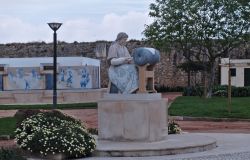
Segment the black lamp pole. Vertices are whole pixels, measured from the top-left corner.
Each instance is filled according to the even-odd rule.
[[[54,45],[53,49],[54,51],[53,60],[53,107],[55,110],[57,103],[57,36],[56,32],[60,27],[63,24],[61,23],[48,23],[49,27],[54,31],[53,38],[53,47]]]

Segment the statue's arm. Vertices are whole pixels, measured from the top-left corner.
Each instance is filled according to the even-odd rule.
[[[116,66],[116,65],[127,64],[128,62],[131,58],[132,57],[121,57],[119,58],[112,58],[110,62],[112,66],[113,65]]]

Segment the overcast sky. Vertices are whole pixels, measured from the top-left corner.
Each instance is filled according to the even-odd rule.
[[[82,42],[89,42],[99,40],[114,40],[118,32],[122,31],[128,33],[130,39],[139,39],[143,38],[142,32],[145,24],[149,24],[153,20],[148,17],[149,7],[150,2],[151,4],[155,0],[0,0],[0,43],[21,42],[29,42],[40,41],[51,42],[53,38],[52,35],[52,31],[47,24],[49,22],[59,22],[64,23],[58,31],[58,40],[62,41],[71,42],[75,41]]]

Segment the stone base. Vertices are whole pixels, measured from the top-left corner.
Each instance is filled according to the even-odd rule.
[[[189,134],[172,135],[168,135],[168,139],[163,140],[158,142],[120,142],[108,141],[98,140],[97,145],[96,151],[94,152],[94,156],[99,156],[103,157],[107,156],[120,157],[130,157],[153,156],[170,155],[188,153],[200,152],[212,149],[216,147],[217,147],[215,139],[210,137],[187,133]]]
[[[98,102],[98,132],[100,140],[123,141],[144,141],[150,142],[159,141],[165,139],[167,135],[167,101],[161,98],[161,94],[153,93],[155,94],[106,94],[102,100]]]
[[[52,90],[35,90],[19,91],[15,90],[13,91],[1,91],[0,98],[0,104],[43,104],[52,103],[53,95],[53,94]],[[92,102],[96,102],[102,98],[103,94],[107,92],[106,89],[85,89],[83,90],[57,90],[57,99],[58,103],[79,103]]]

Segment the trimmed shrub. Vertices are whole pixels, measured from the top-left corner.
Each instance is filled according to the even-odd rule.
[[[200,98],[203,94],[203,89],[204,91],[203,87],[197,86],[190,86],[192,87],[188,87],[184,88],[183,95],[184,96],[200,96]]]
[[[228,95],[226,90],[217,90],[219,91],[215,91],[213,94],[213,96],[226,97]]]
[[[232,90],[231,95],[234,97],[246,97],[250,96],[250,87],[232,87],[231,92]]]
[[[231,89],[231,96],[234,97],[249,97],[250,95],[250,87],[238,87],[232,86]],[[216,96],[222,96],[224,97],[228,95],[228,87],[227,85],[224,85],[220,86],[215,86],[213,89],[213,95]]]
[[[214,86],[212,91],[213,93],[219,90],[223,90],[227,91],[227,85],[218,85]]]
[[[46,156],[56,154],[61,154],[67,158],[78,158],[88,156],[93,152],[96,146],[95,140],[93,136],[89,133],[85,127],[81,125],[81,122],[70,117],[65,115],[58,111],[39,113],[23,120],[19,127],[16,130],[16,141],[19,146],[23,149],[42,156]]]

